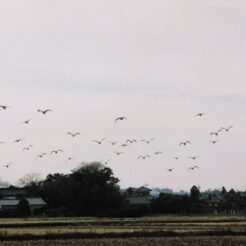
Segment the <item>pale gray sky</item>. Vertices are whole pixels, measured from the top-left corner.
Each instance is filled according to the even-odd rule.
[[[8,111],[0,111],[1,128],[0,140],[7,143],[0,146],[2,164],[13,161],[13,165],[10,169],[1,168],[0,178],[14,182],[26,173],[39,172],[44,176],[51,172],[67,172],[75,167],[79,161],[88,161],[114,159],[109,164],[116,176],[120,178],[122,186],[138,186],[147,183],[151,186],[169,187],[175,190],[182,189],[189,189],[193,184],[200,185],[202,189],[224,186],[245,189],[246,156],[244,152],[246,115],[245,107],[246,99],[245,70],[246,54],[246,1],[70,1],[41,1],[9,0],[0,2],[0,104],[12,106]],[[115,157],[112,147],[108,143],[98,146],[90,140],[104,138],[123,142],[128,138],[156,138],[149,146],[142,143],[131,146],[121,157]],[[215,145],[210,144],[209,132],[232,124],[236,126],[228,133],[223,133],[218,137],[220,141]],[[37,160],[36,155],[62,147],[66,153]],[[163,155],[144,161],[137,159],[138,155],[151,153],[162,149]],[[51,108],[55,111],[44,117],[37,113],[37,108]],[[82,136],[72,139],[66,135],[66,131],[80,131]],[[191,146],[179,147],[178,142],[187,139],[193,141]],[[23,153],[21,148],[32,143],[35,147],[32,151]],[[129,120],[113,124],[114,118],[125,115]],[[191,172],[186,169],[194,164],[200,165],[200,170]],[[29,127],[19,123],[28,118],[34,118]],[[194,118],[197,112],[207,112],[205,118]],[[18,137],[24,138],[24,142],[18,145],[12,143]],[[195,162],[189,159],[189,155],[199,155],[199,159]],[[77,159],[66,164],[65,157],[73,156]],[[165,169],[172,167],[177,169],[170,175]],[[172,158],[177,155],[181,156],[178,162]]]

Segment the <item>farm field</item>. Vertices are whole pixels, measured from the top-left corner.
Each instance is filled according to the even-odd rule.
[[[246,217],[240,216],[229,217],[225,216],[155,216],[157,217],[127,218],[118,219],[112,218],[41,218],[19,219],[0,219],[0,245],[48,245],[77,245],[246,245]]]
[[[228,236],[218,237],[215,236],[211,237],[204,236],[206,237],[182,237],[184,238],[176,237],[168,237],[162,238],[158,237],[144,238],[132,238],[120,239],[122,238],[114,239],[83,239],[81,240],[77,239],[65,240],[47,240],[25,241],[10,241],[12,242],[5,241],[1,242],[1,245],[6,246],[30,246],[34,245],[43,246],[49,245],[53,246],[64,245],[70,245],[74,246],[78,245],[89,246],[112,246],[116,245],[125,246],[137,246],[150,245],[157,246],[161,245],[170,246],[180,246],[184,245],[197,246],[209,246],[213,245],[220,246],[242,246],[246,245],[246,236],[232,237]]]

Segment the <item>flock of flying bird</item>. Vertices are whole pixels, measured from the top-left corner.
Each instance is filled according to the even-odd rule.
[[[225,131],[225,132],[229,132],[229,131],[233,126],[234,125],[230,125],[230,126],[226,128],[227,127],[220,127],[217,131],[211,132],[210,131],[210,136],[214,136],[213,135],[217,137],[218,135],[219,137],[219,133]],[[179,146],[183,146],[190,145],[191,143],[191,141],[187,140],[183,142],[181,142],[180,141]],[[188,170],[192,170],[199,169],[199,166],[197,165],[195,165],[190,167],[189,166]],[[189,156],[189,158],[195,161],[199,156],[197,155],[195,156]],[[194,116],[196,117],[201,117],[205,115],[205,113],[199,113]],[[211,140],[210,143],[215,144],[220,140],[216,139],[215,140]],[[169,168],[165,170],[169,171],[167,172],[171,172],[176,168]],[[180,159],[178,158],[180,157],[175,157],[176,160]]]
[[[213,135],[217,137],[218,135],[219,137],[220,132],[229,132],[233,125],[232,125],[228,127],[222,127],[216,131],[210,133],[211,138]],[[139,141],[137,139],[127,139],[125,143],[119,145],[119,147],[128,147],[130,143],[131,144],[136,143]],[[181,142],[180,141],[179,146],[183,146],[190,145],[191,143],[190,139],[185,141]],[[151,139],[145,139],[139,140],[144,143],[149,144],[156,139],[153,138],[149,138]],[[147,154],[148,155],[142,155],[138,156],[138,159],[147,160],[145,159],[151,158],[151,155]],[[195,165],[190,167],[189,166],[188,170],[192,170],[199,169],[199,165]],[[102,144],[106,139],[104,138],[100,140],[92,140],[95,142],[99,144]],[[124,117],[120,117],[115,119],[115,123],[120,120],[125,120],[128,118]],[[197,155],[195,156],[191,156],[187,157],[194,161],[200,156]],[[205,113],[199,113],[194,116],[196,117],[201,117],[205,115]],[[215,140],[211,140],[210,143],[215,144],[220,140],[216,139]],[[162,154],[162,151],[157,151],[152,155],[158,155]],[[176,169],[174,168],[169,168],[165,171],[171,172]],[[107,141],[110,143],[114,146],[118,143],[116,142]],[[116,155],[120,155],[124,153],[125,152],[115,152]],[[112,159],[107,160],[104,164],[108,164]],[[177,155],[173,158],[176,160],[180,159],[179,158]]]
[[[120,143],[116,141],[110,141],[105,139],[107,138],[103,138],[101,139],[93,139],[92,141],[97,144],[100,145],[104,144],[106,142],[109,144],[113,145],[111,146],[125,147],[129,147],[131,143],[132,144],[140,142],[147,144],[151,144],[155,139],[154,138],[137,140],[138,139],[127,139],[124,143]],[[213,136],[218,137],[221,132],[229,132],[233,126],[232,124],[231,126],[227,127],[221,127],[217,130],[209,133],[212,138]],[[38,113],[45,115],[50,112],[54,111],[50,109],[38,109],[37,112]],[[66,133],[73,138],[79,137],[80,133],[81,132],[70,132],[70,131]],[[138,159],[145,160],[151,158],[151,154],[146,154],[148,155],[140,155],[136,158]],[[192,144],[190,140],[186,140],[179,143],[179,147],[183,146],[190,145]],[[53,150],[49,153],[50,155],[55,154],[63,153],[64,151],[61,149],[55,149],[57,150]],[[114,120],[114,124],[115,123],[126,120],[128,119],[125,117],[119,117]],[[29,145],[25,147],[24,146],[23,151],[27,151],[31,150],[34,146],[33,145]],[[8,109],[11,107],[4,105],[0,105],[0,111],[3,111]],[[199,165],[196,165],[189,167],[188,170],[192,170],[199,169]],[[24,124],[29,125],[32,120],[33,119],[28,119],[21,122]],[[121,151],[114,151],[114,153],[117,157],[125,153]],[[48,155],[48,153],[44,152],[37,156],[38,159]],[[188,158],[194,161],[200,156],[196,155],[194,156],[189,156]],[[17,144],[25,140],[19,138],[15,140],[13,142]],[[8,168],[14,163],[12,162],[1,166],[7,168]],[[206,114],[204,113],[199,113],[194,116],[197,117],[202,117]],[[216,139],[215,139],[210,141],[211,144],[215,144],[220,140]],[[157,151],[152,154],[155,155],[159,155],[163,154],[162,151]],[[65,161],[70,161],[76,159],[73,157],[68,157]],[[174,168],[169,168],[165,171],[172,172],[176,169]],[[103,163],[106,165],[113,159],[110,159],[106,161]],[[179,159],[179,156],[175,156],[174,159],[177,160]],[[4,142],[0,142],[0,144],[4,144]]]

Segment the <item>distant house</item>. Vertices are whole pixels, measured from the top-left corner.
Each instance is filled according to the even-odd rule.
[[[0,215],[8,217],[9,216],[15,216],[16,214],[18,205],[21,199],[24,198],[28,203],[31,211],[31,215],[34,215],[37,211],[42,209],[47,205],[45,201],[40,197],[29,197],[26,195],[27,193],[25,189],[11,186],[12,187],[6,188],[0,188]]]
[[[17,210],[18,205],[21,199],[13,196],[11,197],[5,197],[1,199],[0,200],[0,214],[2,215],[6,214],[7,215],[15,215]],[[47,205],[45,201],[40,197],[25,197],[25,200],[27,200],[31,211],[31,215],[33,215],[36,213],[34,212],[43,208]]]
[[[126,192],[127,198],[128,203],[131,205],[149,205],[153,197],[150,195],[151,189],[145,187],[135,188],[129,187]]]

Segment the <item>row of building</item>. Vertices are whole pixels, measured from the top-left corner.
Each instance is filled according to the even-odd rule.
[[[69,215],[69,210],[61,205],[61,207],[57,208],[51,208],[53,209],[48,208],[47,204],[42,197],[33,197],[27,196],[27,192],[24,188],[12,187],[7,188],[0,188],[0,216],[2,217],[15,216],[17,209],[20,200],[24,198],[28,203],[30,208],[31,216],[36,215],[48,215],[61,216],[65,214]],[[150,189],[146,187],[141,187],[139,188],[129,188],[123,192],[129,205],[137,206],[138,205],[150,206],[152,200],[160,195]],[[220,208],[221,199],[217,196],[213,196],[209,198],[202,198],[203,201],[206,201],[206,206],[210,208],[213,213],[217,213],[219,206]]]
[[[27,196],[27,192],[24,188],[12,187],[7,188],[0,188],[0,216],[15,216],[19,202],[24,198],[28,202],[32,216],[38,214],[45,214],[45,212],[52,212],[52,209],[46,209],[47,205],[45,201],[44,201],[42,197],[33,197]],[[150,195],[151,189],[144,187],[138,188],[129,188],[127,194],[127,199],[129,204],[136,205],[149,205],[153,196]],[[61,212],[65,210],[65,208],[61,207],[56,209],[56,212]]]

